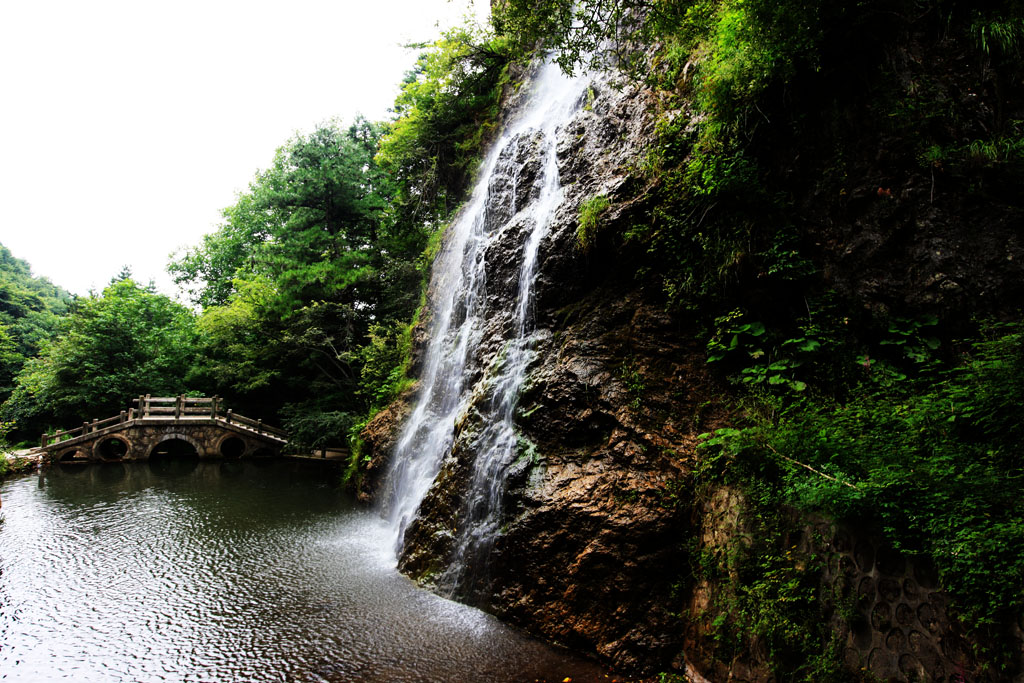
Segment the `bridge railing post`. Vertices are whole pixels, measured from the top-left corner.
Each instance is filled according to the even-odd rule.
[[[41,448],[45,448],[47,445],[48,439],[48,435],[44,433],[41,437],[41,441],[40,446]]]
[[[211,411],[211,415],[212,419],[216,419],[218,411],[220,398],[220,397],[216,395],[212,397]]]
[[[176,420],[180,419],[182,408],[183,397],[184,396],[180,395],[176,397],[175,406],[175,410],[174,419]]]
[[[89,430],[89,423],[87,422],[83,422],[82,427],[82,433],[83,435],[88,434]]]
[[[89,431],[93,432],[97,432],[97,428],[98,418],[94,418],[92,421],[91,430]]]
[[[262,419],[258,419],[257,422],[257,433],[261,435],[263,427],[263,423]]]
[[[228,409],[226,412],[226,421],[229,425],[230,424],[232,420],[232,409]]]
[[[120,423],[123,423],[127,421],[127,417],[128,413],[126,411],[122,410],[121,412],[120,410]]]

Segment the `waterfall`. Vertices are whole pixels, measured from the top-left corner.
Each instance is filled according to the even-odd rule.
[[[418,397],[391,459],[386,505],[395,533],[396,552],[401,552],[405,534],[453,446],[457,422],[471,410],[479,412],[480,432],[474,437],[472,466],[448,567],[437,583],[449,593],[464,592],[477,576],[467,568],[484,566],[500,522],[506,470],[516,457],[517,441],[513,420],[517,399],[531,358],[532,300],[539,246],[562,199],[556,156],[556,133],[578,109],[588,80],[584,76],[566,77],[554,63],[545,62],[532,81],[532,90],[519,112],[487,154],[469,200],[447,231],[444,246],[433,266],[431,316]],[[488,282],[487,271],[501,258],[518,260],[517,276],[506,282]],[[523,170],[523,151],[540,163],[530,177]],[[512,290],[497,298],[507,303],[495,311],[494,296],[502,286]],[[518,253],[508,252],[509,243],[515,243]]]

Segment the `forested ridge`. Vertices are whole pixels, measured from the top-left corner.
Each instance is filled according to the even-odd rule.
[[[54,333],[58,319],[66,313],[72,297],[69,293],[44,278],[32,277],[29,263],[14,257],[6,247],[0,245],[0,396],[5,400],[11,395],[15,378],[28,360],[38,355],[43,345]]]
[[[33,441],[39,433],[115,412],[138,393],[220,395],[236,409],[282,423],[298,448],[349,445],[353,453],[346,477],[357,482],[367,466],[360,432],[375,414],[412,387],[430,264],[480,159],[534,56],[550,50],[566,70],[613,66],[621,83],[647,91],[653,133],[619,189],[581,202],[573,254],[582,274],[573,287],[636,289],[674,321],[708,380],[701,387],[672,387],[703,399],[688,419],[699,436],[691,452],[669,452],[683,474],[667,484],[658,505],[690,510],[725,490],[738,492],[744,531],[731,542],[712,547],[681,538],[686,566],[666,567],[676,598],[697,586],[717,586],[701,613],[670,605],[699,635],[706,661],[732,663],[752,650],[775,680],[876,680],[870,668],[847,660],[835,623],[862,626],[856,586],[820,581],[828,552],[798,553],[796,541],[812,520],[833,519],[934,570],[949,599],[965,670],[944,680],[1011,680],[1020,675],[1024,572],[1024,484],[1020,440],[1024,414],[1024,330],[1021,313],[1024,212],[1024,2],[921,0],[838,2],[739,0],[505,0],[496,4],[489,30],[454,29],[424,50],[403,83],[390,121],[327,122],[286,142],[201,243],[176,256],[168,268],[194,308],[174,302],[121,272],[102,293],[74,299],[48,282],[30,278],[27,265],[0,251],[0,418],[12,441]],[[616,369],[638,410],[653,386],[669,381],[633,357],[622,357]],[[661,680],[681,680],[663,656]],[[707,665],[713,681],[729,672]]]

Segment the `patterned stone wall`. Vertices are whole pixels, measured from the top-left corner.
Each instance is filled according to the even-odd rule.
[[[991,680],[979,676],[970,645],[957,623],[947,616],[948,598],[939,585],[937,573],[931,562],[923,558],[909,558],[873,540],[846,530],[834,532],[828,552],[830,559],[825,578],[837,599],[852,600],[855,606],[853,619],[848,622],[835,612],[832,622],[844,645],[844,661],[853,670],[867,670],[882,680],[949,682]]]
[[[888,682],[977,683],[1024,682],[1024,622],[1011,626],[1018,659],[1012,672],[984,671],[963,628],[950,614],[948,594],[942,589],[936,569],[929,558],[905,556],[869,534],[822,519],[807,524],[786,541],[798,563],[812,557],[828,559],[821,574],[821,612],[839,638],[844,665],[861,680]],[[705,580],[696,585],[687,607],[690,615],[684,659],[676,668],[693,667],[701,676],[689,675],[690,680],[730,681],[734,683],[781,683],[771,672],[768,653],[756,639],[732,660],[722,661],[709,624],[719,615],[712,595],[728,589],[720,583]],[[745,497],[735,489],[723,488],[714,491],[704,503],[699,535],[701,548],[723,552],[735,544],[744,545],[752,539],[744,519]]]

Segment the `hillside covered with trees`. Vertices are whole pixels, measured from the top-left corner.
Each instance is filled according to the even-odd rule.
[[[7,400],[14,389],[15,379],[28,361],[38,355],[48,339],[55,333],[59,318],[67,312],[72,296],[46,279],[33,277],[28,263],[14,257],[6,247],[0,245],[0,400]]]

